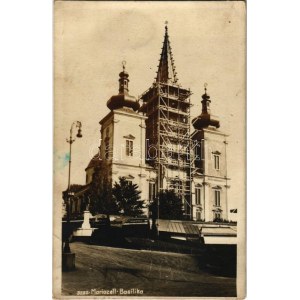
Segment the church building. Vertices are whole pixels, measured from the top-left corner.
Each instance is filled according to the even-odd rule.
[[[199,116],[191,120],[190,112],[191,106],[191,92],[189,88],[184,88],[179,84],[167,27],[166,25],[162,50],[155,82],[137,99],[129,93],[129,76],[124,64],[119,76],[119,92],[107,101],[108,113],[100,122],[101,142],[99,153],[92,159],[86,169],[86,185],[90,184],[96,167],[101,163],[102,177],[113,185],[120,177],[124,177],[129,183],[137,184],[141,193],[141,198],[147,204],[151,203],[160,191],[173,189],[182,201],[185,218],[190,220],[209,221],[228,220],[227,194],[228,184],[226,159],[227,135],[221,132],[219,120],[211,114],[211,100],[206,87],[202,99],[202,111]]]

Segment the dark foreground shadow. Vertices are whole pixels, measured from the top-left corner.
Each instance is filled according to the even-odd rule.
[[[106,227],[94,231],[92,236],[88,242],[92,244],[120,248],[142,250],[156,251],[176,253],[189,254],[194,256],[195,262],[199,269],[214,275],[235,278],[236,276],[237,253],[237,249],[236,245],[204,245],[201,240],[188,241],[169,239],[171,238],[162,237],[154,239],[151,236],[150,232],[141,232],[134,235],[127,236],[119,227]]]

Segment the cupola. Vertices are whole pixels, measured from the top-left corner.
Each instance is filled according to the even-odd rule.
[[[117,95],[112,96],[107,102],[107,107],[111,110],[113,110],[121,108],[128,108],[134,110],[132,111],[137,111],[140,107],[139,103],[138,102],[134,96],[129,95],[129,89],[128,85],[129,81],[129,75],[125,68],[126,63],[124,60],[122,64],[123,65],[123,69],[119,74],[119,94]]]
[[[207,93],[207,84],[204,85],[205,89],[204,88],[205,92],[202,96],[202,102],[201,100],[202,106],[202,111],[201,115],[193,119],[192,122],[194,128],[199,130],[206,127],[211,126],[218,128],[220,127],[220,122],[215,117],[213,118],[210,111],[210,106],[211,102],[210,97]]]

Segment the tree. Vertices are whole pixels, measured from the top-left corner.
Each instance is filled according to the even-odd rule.
[[[119,177],[119,182],[115,182],[112,191],[112,195],[117,205],[119,212],[121,212],[125,215],[134,217],[143,215],[144,201],[140,198],[141,191],[138,190],[138,185],[130,183],[123,177]]]
[[[112,196],[112,190],[111,185],[107,178],[107,176],[103,176],[101,168],[96,168],[93,177],[88,196],[90,201],[89,210],[94,215],[100,213],[105,214],[108,216],[112,214],[118,214],[118,208]]]
[[[163,219],[174,220],[179,220],[183,219],[182,200],[177,196],[173,190],[165,190],[159,193],[159,194],[150,205],[149,208],[154,223],[157,218]],[[158,200],[159,202],[159,215],[158,212]]]

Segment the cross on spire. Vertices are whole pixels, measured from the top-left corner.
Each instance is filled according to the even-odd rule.
[[[157,72],[156,82],[167,83],[171,83],[175,84],[178,80],[176,70],[175,72],[176,67],[175,66],[171,47],[169,39],[168,30],[168,21],[165,21],[165,33],[163,45]]]
[[[122,64],[123,71],[125,71],[126,65],[126,61],[124,60],[123,59]]]
[[[208,84],[206,83],[204,83],[204,86],[205,94],[207,94],[207,88]]]

